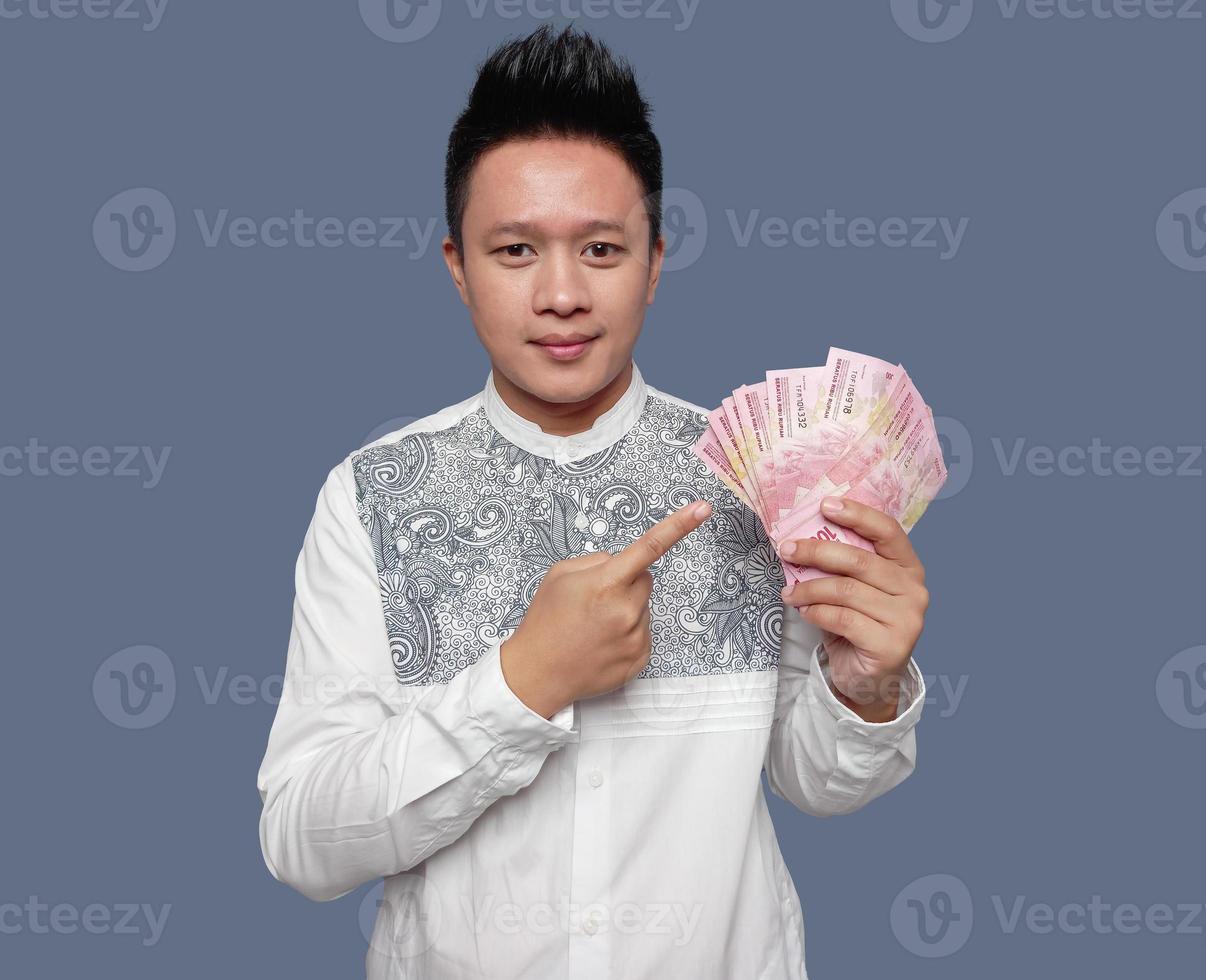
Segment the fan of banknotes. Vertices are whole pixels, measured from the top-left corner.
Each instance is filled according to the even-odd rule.
[[[865,503],[894,516],[908,533],[948,477],[931,412],[901,365],[831,346],[824,366],[767,371],[765,380],[738,388],[708,415],[709,426],[692,451],[757,514],[776,550],[787,539],[814,538],[839,541],[874,551],[874,545],[863,536],[826,518],[820,510],[822,497],[837,496]],[[832,573],[783,561],[788,585]]]

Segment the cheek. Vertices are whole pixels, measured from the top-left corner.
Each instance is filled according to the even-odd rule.
[[[504,340],[524,336],[524,325],[529,317],[531,305],[528,284],[518,276],[499,276],[495,270],[481,270],[466,279],[466,294],[470,311],[479,335],[486,339]]]
[[[635,328],[639,325],[648,307],[648,268],[636,263],[621,270],[609,270],[609,275],[598,277],[592,284],[592,295],[596,308],[607,311],[609,321],[617,327],[626,326]]]

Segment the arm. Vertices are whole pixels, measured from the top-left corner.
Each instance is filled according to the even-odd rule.
[[[836,698],[828,679],[828,660],[822,645],[820,628],[802,619],[794,607],[785,607],[776,704],[764,765],[772,792],[813,816],[838,815],[855,811],[903,781],[914,769],[916,758],[915,727],[925,700],[925,684],[915,662],[910,658],[896,718],[883,724],[865,720]]]
[[[375,878],[403,872],[461,836],[495,799],[516,793],[535,778],[548,754],[573,738],[573,703],[545,719],[519,699],[502,676],[498,641],[447,685],[400,685],[394,676],[372,544],[357,515],[350,458],[331,470],[323,486],[296,565],[295,595],[283,690],[256,782],[263,806],[258,824],[264,862],[274,877],[316,901],[334,900]]]

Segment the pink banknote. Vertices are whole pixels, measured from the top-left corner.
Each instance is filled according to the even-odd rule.
[[[872,417],[881,409],[895,381],[904,372],[901,367],[879,359],[840,348],[830,347],[825,366],[768,373],[768,389],[775,390],[772,385],[786,385],[791,401],[785,402],[776,396],[773,409],[792,413],[782,417],[776,428],[791,429],[792,435],[776,448],[778,453],[777,512],[772,515],[771,527],[796,506],[796,501],[814,488],[828,468],[843,455]]]
[[[908,532],[946,480],[946,471],[931,412],[901,365],[831,346],[824,366],[767,371],[764,382],[738,387],[709,417],[709,427],[694,447],[695,454],[744,502],[755,511],[776,548],[786,539],[819,538],[875,550],[870,541],[847,528],[826,519],[818,507],[823,496],[849,497],[893,515]],[[789,584],[831,573],[782,562]]]
[[[820,502],[824,496],[836,496],[863,502],[896,518],[907,533],[911,529],[945,481],[947,474],[931,412],[906,374],[902,374],[889,397],[843,457],[830,467],[813,489],[798,495],[790,514],[777,524],[775,541],[815,537],[830,538],[874,550],[873,545],[857,533],[828,521],[820,511]],[[815,569],[784,565],[788,581],[803,581],[826,574]]]

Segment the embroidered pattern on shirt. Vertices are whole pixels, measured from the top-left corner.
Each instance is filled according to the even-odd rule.
[[[597,551],[618,552],[671,512],[696,499],[710,499],[712,516],[650,566],[655,579],[650,599],[651,657],[637,677],[662,677],[773,669],[777,667],[784,609],[779,593],[785,581],[781,565],[755,513],[731,493],[689,450],[707,426],[707,416],[649,393],[640,417],[622,439],[598,453],[564,464],[527,452],[498,433],[480,406],[444,430],[406,434],[396,442],[374,446],[352,455],[359,517],[372,542],[394,672],[401,684],[446,683],[518,626],[549,566],[555,561]]]

